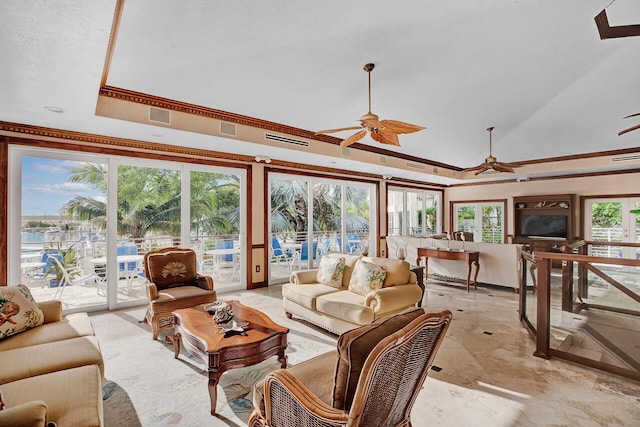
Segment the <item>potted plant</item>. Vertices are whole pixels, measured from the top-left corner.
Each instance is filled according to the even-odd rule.
[[[73,245],[65,249],[62,248],[60,244],[58,244],[58,248],[49,250],[48,249],[49,257],[56,257],[61,262],[59,264],[53,261],[47,261],[46,275],[50,276],[49,285],[51,287],[58,287],[64,275],[64,270],[66,270],[77,265],[76,252]]]

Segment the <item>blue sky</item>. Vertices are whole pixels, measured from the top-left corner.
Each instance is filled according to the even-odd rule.
[[[31,157],[24,156],[22,163],[22,215],[58,215],[60,209],[64,202],[76,196],[94,197],[98,199],[106,200],[103,194],[84,183],[73,183],[68,181],[69,171],[80,163],[73,161]]]

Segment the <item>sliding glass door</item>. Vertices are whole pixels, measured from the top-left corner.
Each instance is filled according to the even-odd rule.
[[[331,179],[272,173],[269,177],[269,228],[268,232],[269,252],[269,283],[281,283],[287,281],[292,271],[309,269],[317,267],[322,256],[330,251],[338,251],[350,253],[375,253],[375,243],[371,236],[375,236],[375,216],[374,185],[342,181]]]
[[[141,304],[146,301],[145,276],[143,265],[144,254],[150,250],[173,246],[193,247],[198,255],[198,268],[201,273],[214,276],[217,291],[245,288],[246,268],[241,261],[246,251],[244,226],[246,222],[243,203],[246,186],[246,172],[241,169],[210,167],[172,162],[86,154],[56,150],[31,149],[27,147],[11,147],[9,174],[12,184],[9,188],[9,283],[26,283],[37,300],[58,298],[67,312],[95,310]]]
[[[441,211],[440,207],[441,193],[432,191],[424,190],[405,189],[397,187],[390,187],[388,191],[387,209],[388,227],[387,231],[388,235],[427,235],[436,234],[441,232]]]

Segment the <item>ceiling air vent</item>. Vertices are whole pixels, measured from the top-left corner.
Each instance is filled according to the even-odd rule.
[[[636,160],[640,160],[640,154],[636,155],[630,155],[626,156],[612,157],[610,160],[610,162],[619,162]]]
[[[149,121],[161,123],[166,124],[171,124],[171,114],[170,110],[166,110],[153,107],[149,107]]]
[[[307,147],[309,147],[309,142],[290,138],[272,134],[265,133],[265,139],[282,143],[292,145]]]
[[[224,122],[220,122],[220,134],[231,136],[237,136],[237,129],[236,124],[232,123]]]
[[[350,157],[350,149],[345,147],[341,147],[341,153],[342,157]]]
[[[380,155],[378,160],[380,164],[386,164],[386,156],[382,155]]]
[[[408,168],[409,167],[417,169],[425,169],[425,165],[421,164],[414,163],[408,162],[405,164]]]

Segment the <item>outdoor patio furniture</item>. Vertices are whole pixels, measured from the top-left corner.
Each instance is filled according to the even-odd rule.
[[[275,259],[278,265],[280,265],[280,261],[285,261],[289,266],[292,259],[292,253],[284,251],[280,242],[278,238],[272,236],[271,243],[271,251],[272,259]]]
[[[62,261],[58,257],[52,256],[48,258],[57,269],[62,272],[62,276],[53,299],[60,300],[64,291],[67,286],[73,286],[92,281],[98,285],[97,292],[100,293],[101,289],[101,282],[97,280],[98,276],[95,272],[86,273],[80,266],[65,267]]]

